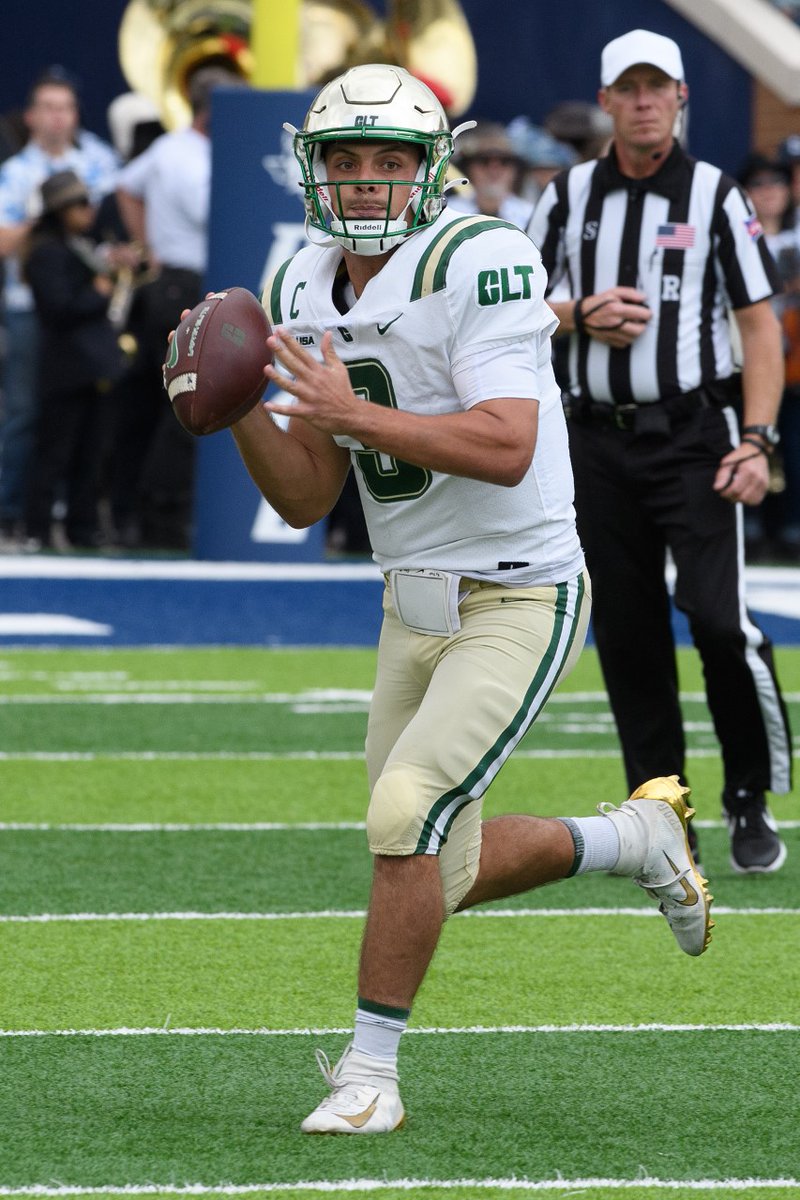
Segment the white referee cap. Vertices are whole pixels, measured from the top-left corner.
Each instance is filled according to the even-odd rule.
[[[653,65],[675,80],[682,81],[684,76],[681,52],[676,42],[669,38],[646,30],[636,29],[613,40],[604,47],[601,57],[601,86],[606,87],[611,85],[629,68],[638,64]]]

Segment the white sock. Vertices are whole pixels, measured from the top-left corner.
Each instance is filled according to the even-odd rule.
[[[575,875],[593,871],[611,871],[619,861],[620,843],[618,832],[613,822],[605,815],[589,817],[562,818],[572,834],[575,845],[575,863],[570,874]]]
[[[353,1046],[355,1051],[393,1062],[396,1061],[400,1039],[406,1028],[410,1013],[402,1009],[392,1009],[360,999],[356,1013]]]

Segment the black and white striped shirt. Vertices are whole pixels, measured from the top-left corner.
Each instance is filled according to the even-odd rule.
[[[657,174],[635,181],[620,174],[613,148],[607,157],[578,165],[558,175],[544,190],[527,231],[540,250],[549,278],[548,295],[565,283],[571,297],[591,296],[621,284],[644,291],[652,317],[646,328],[630,347],[615,350],[583,333],[572,335],[569,356],[570,391],[574,395],[601,402],[644,403],[684,393],[713,381],[726,379],[735,372],[727,311],[747,307],[780,291],[781,284],[750,201],[737,183],[714,166],[691,158],[676,144]]]

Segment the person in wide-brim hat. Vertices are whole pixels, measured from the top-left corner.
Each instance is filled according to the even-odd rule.
[[[73,170],[65,170],[53,174],[42,183],[41,187],[42,213],[47,214],[55,213],[73,205],[90,205],[91,201],[86,185]]]

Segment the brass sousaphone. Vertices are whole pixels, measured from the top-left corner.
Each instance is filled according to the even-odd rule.
[[[298,88],[312,88],[352,65],[373,61],[391,61],[403,66],[432,86],[452,118],[464,113],[474,98],[477,80],[477,59],[472,35],[458,0],[387,0],[387,16],[382,22],[363,0],[302,0],[300,18],[300,48],[296,74]],[[166,128],[171,129],[189,122],[186,79],[198,66],[226,64],[247,80],[254,70],[250,41],[252,18],[252,0],[129,0],[119,29],[119,52],[122,69],[131,88],[148,96],[156,105]]]

